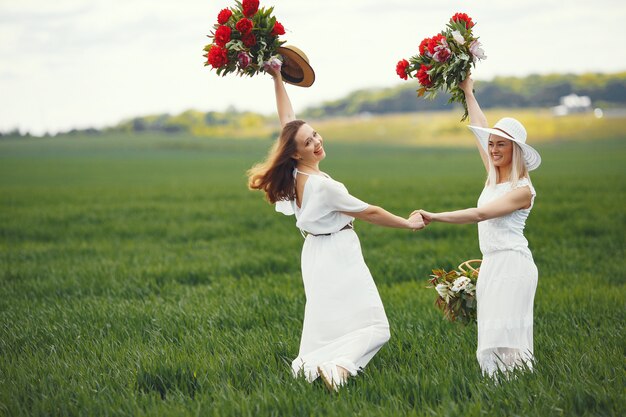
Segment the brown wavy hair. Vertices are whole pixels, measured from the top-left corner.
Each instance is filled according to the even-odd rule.
[[[279,138],[270,150],[265,161],[255,165],[247,171],[248,179],[248,187],[252,190],[261,190],[265,192],[267,200],[272,204],[278,201],[285,200],[292,200],[296,198],[295,183],[293,172],[296,166],[296,162],[293,158],[297,150],[297,146],[295,137],[300,127],[306,123],[302,120],[293,120],[285,125],[282,130]]]

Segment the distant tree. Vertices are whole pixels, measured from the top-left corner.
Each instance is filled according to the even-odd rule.
[[[138,118],[134,118],[131,122],[132,126],[132,130],[135,132],[142,132],[146,130],[147,130],[147,126],[145,120],[141,118],[137,117]]]
[[[623,103],[626,96],[626,81],[622,80],[612,80],[607,83],[605,88],[597,95],[597,99],[605,100],[605,101],[617,103]]]
[[[523,77],[496,77],[490,81],[476,81],[476,92],[483,108],[504,107],[547,107],[557,105],[561,97],[573,93],[590,97],[592,101],[613,106],[626,106],[626,72],[610,74],[595,73],[577,74],[550,74],[546,75],[534,74]],[[366,113],[380,114],[443,110],[454,108],[448,103],[449,95],[442,93],[432,100],[417,97],[416,89],[420,85],[414,80],[389,88],[364,89],[355,91],[340,99],[324,102],[319,105],[310,107],[298,115],[306,119],[331,117],[350,116]],[[106,131],[129,132],[144,132],[151,131],[170,133],[186,132],[198,136],[209,136],[222,135],[230,129],[245,130],[257,130],[267,126],[268,118],[259,114],[237,110],[234,106],[229,106],[224,112],[188,110],[177,115],[161,114],[138,117],[122,122]],[[98,131],[88,129],[83,131],[73,130],[67,134],[94,134]],[[21,137],[20,131],[5,132],[0,137]]]
[[[531,106],[546,107],[557,105],[559,104],[559,99],[564,96],[568,95],[572,93],[572,85],[568,82],[560,82],[553,84],[547,85],[536,93],[530,98],[529,103]]]

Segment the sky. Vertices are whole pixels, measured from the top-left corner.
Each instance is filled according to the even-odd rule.
[[[19,130],[35,134],[52,133],[77,128],[110,126],[130,117],[161,113],[175,114],[190,109],[205,111],[224,111],[230,107],[270,114],[274,111],[273,83],[266,73],[252,78],[220,77],[204,66],[203,48],[220,9],[235,5],[232,0],[0,0],[0,131]],[[287,30],[283,39],[305,51],[316,73],[316,83],[310,88],[289,86],[288,90],[296,112],[328,100],[338,99],[357,89],[395,86],[402,82],[395,73],[396,61],[415,55],[420,41],[439,32],[455,12],[466,12],[477,23],[473,32],[479,36],[488,57],[474,69],[473,78],[487,80],[497,76],[522,76],[532,73],[554,73],[613,72],[626,70],[626,2],[619,0],[532,0],[518,1],[484,0],[471,1],[365,0],[261,0],[261,7],[275,6],[274,14]]]

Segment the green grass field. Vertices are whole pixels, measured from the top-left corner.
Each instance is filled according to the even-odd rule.
[[[465,259],[479,257],[476,226],[434,225],[419,233],[379,228],[359,221],[356,229],[391,322],[392,338],[362,373],[337,395],[330,395],[321,384],[292,379],[288,364],[297,354],[305,301],[298,264],[302,240],[292,218],[275,213],[260,194],[246,190],[245,169],[264,156],[270,141],[201,140],[188,137],[118,137],[0,141],[0,411],[3,416],[304,416],[315,415],[338,416],[619,416],[626,412],[625,339],[626,304],[625,269],[626,146],[622,140],[546,143],[539,146],[544,165],[531,177],[539,194],[526,231],[540,274],[535,306],[536,371],[497,386],[481,377],[475,358],[476,328],[447,323],[433,305],[435,293],[424,285],[432,267],[453,268]],[[332,143],[327,136],[327,159],[322,166],[359,198],[404,215],[416,208],[444,210],[475,205],[484,177],[479,157],[473,149],[432,148]]]

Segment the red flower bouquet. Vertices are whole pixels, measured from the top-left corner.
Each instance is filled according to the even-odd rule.
[[[245,75],[252,76],[263,70],[266,65],[280,66],[280,58],[276,51],[285,42],[280,40],[279,36],[285,34],[284,26],[272,15],[273,7],[267,9],[259,7],[259,0],[237,0],[235,7],[227,8],[220,11],[217,17],[217,23],[213,25],[213,30],[209,37],[213,41],[204,48],[206,60],[205,66],[210,66],[221,76],[233,72],[241,76]]]
[[[466,13],[456,13],[450,20],[444,30],[431,38],[425,38],[419,45],[419,54],[412,57],[408,60],[404,59],[397,63],[396,72],[402,79],[417,78],[421,86],[417,91],[419,97],[434,98],[440,90],[446,91],[451,94],[450,103],[457,102],[462,104],[464,108],[464,114],[461,120],[466,120],[468,113],[464,92],[458,86],[468,75],[471,69],[478,61],[486,58],[477,37],[473,35],[472,28],[476,25]]]

